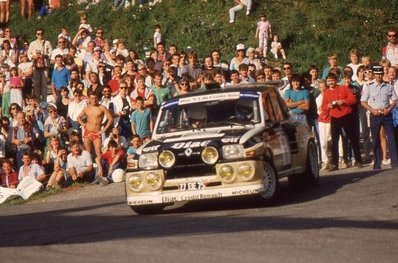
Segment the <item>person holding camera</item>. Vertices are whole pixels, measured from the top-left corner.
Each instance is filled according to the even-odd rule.
[[[328,111],[331,118],[331,137],[332,141],[331,146],[332,158],[332,162],[329,168],[329,171],[333,171],[338,170],[339,154],[339,139],[343,131],[343,129],[351,143],[355,159],[355,163],[358,168],[362,168],[362,161],[359,144],[359,140],[354,125],[352,125],[356,116],[352,113],[352,105],[356,104],[356,99],[348,86],[337,86],[337,75],[333,73],[328,73],[326,80],[328,87],[324,93],[321,107],[323,111]]]
[[[50,42],[44,39],[44,29],[37,29],[36,32],[37,39],[29,44],[28,55],[29,60],[33,61],[33,68],[34,90],[35,94],[38,98],[42,97],[41,98],[42,103],[47,101],[47,88],[49,65],[49,58],[52,52],[52,47]]]

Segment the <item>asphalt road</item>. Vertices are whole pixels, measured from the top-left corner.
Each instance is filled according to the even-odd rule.
[[[323,174],[319,186],[305,189],[291,189],[284,180],[281,184],[281,197],[271,206],[250,198],[192,203],[173,208],[160,215],[138,216],[126,205],[122,183],[104,187],[92,186],[21,205],[0,207],[0,262],[7,262],[173,262],[316,262],[398,262],[398,172],[393,170],[371,171],[368,167],[359,171],[353,168]]]

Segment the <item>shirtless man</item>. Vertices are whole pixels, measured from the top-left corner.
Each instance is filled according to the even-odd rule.
[[[98,99],[97,94],[93,92],[89,94],[89,105],[78,115],[77,120],[82,127],[84,127],[84,135],[83,133],[85,147],[88,152],[92,153],[92,145],[94,145],[95,154],[98,158],[101,154],[101,145],[102,141],[101,136],[110,126],[113,122],[113,118],[110,112],[103,106],[98,103]],[[108,120],[106,124],[102,129],[102,123],[104,115]],[[87,117],[86,124],[82,119],[83,115]]]

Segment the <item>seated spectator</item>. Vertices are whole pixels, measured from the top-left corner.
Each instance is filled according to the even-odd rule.
[[[98,171],[97,176],[101,176],[106,178],[107,182],[113,182],[112,175],[112,173],[118,169],[123,169],[123,171],[126,167],[126,156],[125,152],[121,149],[120,148],[118,144],[115,140],[110,140],[108,146],[108,150],[102,154],[100,158],[101,160],[101,166],[99,166],[99,170]],[[105,180],[101,181],[106,184]]]
[[[250,15],[252,4],[252,0],[236,0],[234,1],[238,4],[237,5],[229,9],[229,15],[230,19],[229,23],[234,23],[235,19],[235,13],[241,10],[246,6],[247,12],[246,10],[246,15]]]
[[[109,137],[104,140],[103,145],[102,152],[106,152],[109,148],[109,142],[112,140],[116,141],[119,147],[124,150],[127,148],[127,141],[125,137],[121,135],[120,134],[119,128],[112,128],[112,130],[110,134],[109,133]]]
[[[54,104],[50,104],[48,107],[48,111],[49,115],[46,120],[44,124],[44,135],[46,138],[50,138],[52,136],[57,136],[60,138],[64,136],[67,130],[67,124],[65,118],[59,115],[58,114],[56,106]]]
[[[0,173],[1,181],[1,186],[7,188],[17,188],[17,187],[19,183],[18,176],[17,172],[13,170],[11,161],[7,159],[4,159],[2,163],[2,172]]]
[[[278,60],[279,56],[280,53],[285,61],[287,59],[286,56],[285,51],[282,46],[281,42],[279,42],[279,38],[278,35],[274,35],[273,38],[273,40],[271,44],[271,51],[274,55],[275,59]]]
[[[67,165],[67,149],[63,146],[61,146],[58,151],[57,154],[56,158],[54,160],[54,168],[47,185],[47,188],[61,188],[62,186],[66,186],[67,178],[68,180]]]
[[[48,144],[45,148],[44,158],[43,162],[46,169],[45,169],[49,174],[52,170],[53,171],[54,166],[54,162],[55,160],[58,156],[58,152],[61,144],[59,138],[56,136],[52,136],[49,138],[49,142]]]
[[[77,182],[77,181],[81,182],[86,181],[91,182],[95,179],[95,174],[92,160],[91,155],[88,151],[83,150],[82,144],[79,142],[74,142],[71,146],[71,153],[67,157],[67,169],[66,169],[70,176],[70,180],[73,182]]]
[[[34,163],[32,162],[31,153],[30,153],[26,151],[26,152],[23,153],[22,158],[23,165],[19,168],[19,171],[18,178],[20,182],[24,177],[29,176],[33,177],[33,178],[42,183],[45,183],[47,180],[47,175],[46,175],[44,170],[40,164]]]

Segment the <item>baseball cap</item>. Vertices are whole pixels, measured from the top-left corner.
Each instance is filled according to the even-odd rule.
[[[102,51],[101,47],[98,47],[98,46],[94,48],[94,51]]]
[[[245,50],[245,45],[243,44],[238,44],[236,47],[237,52],[239,50]]]

